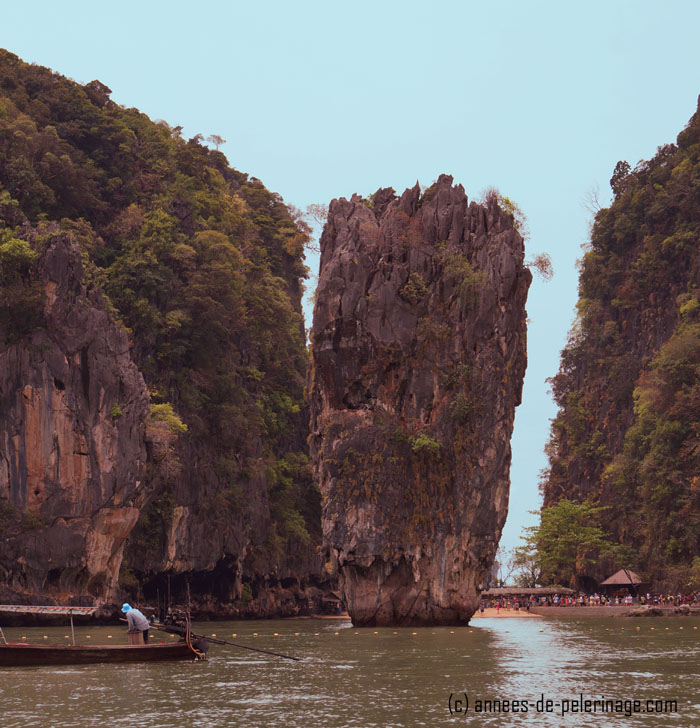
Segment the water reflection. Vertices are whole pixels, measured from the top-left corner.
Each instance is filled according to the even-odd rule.
[[[692,618],[635,620],[622,618],[601,620],[501,619],[477,619],[467,628],[355,629],[346,622],[311,620],[198,624],[195,631],[210,633],[257,647],[302,657],[301,663],[222,646],[212,646],[209,662],[0,669],[3,728],[26,727],[140,726],[151,728],[283,725],[287,728],[306,728],[315,725],[331,728],[467,725],[601,726],[613,722],[619,716],[601,713],[561,715],[563,701],[589,700],[677,699],[678,713],[632,715],[622,719],[627,726],[700,725],[696,652],[700,643],[700,620]],[[25,633],[31,643],[63,642],[65,629],[6,629],[7,638],[15,642]],[[76,629],[77,642],[98,644],[125,640],[118,627]],[[450,715],[448,701],[450,693],[469,697],[469,712]],[[475,713],[476,700],[503,708],[507,699],[508,713]],[[553,703],[551,712],[544,712],[546,699]]]

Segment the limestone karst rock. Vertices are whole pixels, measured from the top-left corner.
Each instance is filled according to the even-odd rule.
[[[148,496],[143,482],[146,459],[145,429],[149,397],[143,378],[131,359],[126,331],[115,324],[105,307],[101,292],[86,285],[79,245],[57,229],[46,238],[46,250],[37,265],[36,279],[43,292],[43,326],[16,341],[0,340],[0,514],[3,538],[0,544],[0,572],[4,586],[27,595],[57,596],[68,593],[106,599],[115,593],[124,544]]]
[[[578,313],[566,347],[562,351],[559,371],[551,380],[553,398],[558,407],[547,449],[549,461],[542,481],[543,507],[548,509],[565,499],[578,504],[588,501],[603,507],[595,524],[608,534],[609,543],[627,546],[630,556],[621,565],[634,567],[653,592],[682,593],[690,587],[700,547],[700,449],[697,444],[700,427],[700,160],[700,98],[696,110],[673,144],[659,146],[655,155],[633,167],[621,160],[615,167],[610,182],[614,197],[609,206],[597,211],[580,267]],[[601,581],[617,567],[603,558],[577,564],[576,578]],[[561,583],[572,575],[555,570],[549,576]]]
[[[192,607],[212,616],[289,616],[312,609],[333,585],[320,582],[320,497],[313,483],[307,456],[308,414],[303,397],[308,359],[301,305],[306,225],[260,180],[232,167],[222,152],[206,145],[200,134],[187,140],[180,127],[150,120],[142,111],[110,101],[108,85],[96,80],[84,86],[0,48],[0,449],[0,591],[23,588],[22,599],[79,598],[115,591],[114,573],[120,572],[118,601],[155,602],[159,593],[184,602],[191,587]],[[49,317],[36,316],[34,295],[46,270],[33,254],[45,251],[47,226],[71,236],[81,247],[64,267],[74,279],[50,278],[57,294]],[[146,423],[122,405],[135,393],[113,387],[129,358],[136,367],[147,413],[149,388],[154,408]],[[22,388],[32,386],[31,415],[37,441],[28,439]],[[97,545],[85,550],[94,523]],[[76,277],[83,266],[87,299]],[[83,376],[89,377],[89,397],[82,394]],[[31,293],[33,304],[28,312],[22,304]]]
[[[495,195],[484,206],[468,201],[463,188],[444,175],[422,195],[418,185],[397,197],[392,189],[381,189],[367,201],[358,196],[332,201],[321,241],[322,257],[312,333],[312,369],[310,375],[312,465],[323,496],[323,536],[328,569],[334,572],[355,625],[459,623],[469,619],[477,607],[480,586],[490,570],[507,512],[514,409],[520,401],[526,362],[526,297],[532,275],[524,265],[524,246],[511,215],[501,210]]]

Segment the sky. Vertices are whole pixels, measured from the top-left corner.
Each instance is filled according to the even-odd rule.
[[[235,168],[254,176],[297,208],[390,186],[401,192],[418,181],[427,186],[442,173],[451,174],[473,200],[492,186],[521,206],[529,225],[526,259],[547,251],[556,274],[550,283],[535,279],[529,293],[528,368],[513,437],[510,511],[501,543],[507,550],[519,545],[522,529],[538,520],[528,512],[539,509],[538,473],[547,465],[544,450],[555,409],[546,380],[558,371],[560,353],[574,319],[578,276],[576,263],[588,238],[591,215],[585,203],[596,188],[601,205],[610,203],[609,179],[618,159],[634,164],[653,155],[659,145],[672,142],[696,109],[700,85],[700,4],[695,0],[602,0],[577,3],[502,0],[496,3],[465,0],[320,2],[268,0],[264,2],[128,0],[106,4],[69,0],[2,3],[0,45],[26,61],[46,66],[83,84],[97,78],[112,89],[112,100],[183,128],[183,136],[218,134],[228,141],[221,148]]]

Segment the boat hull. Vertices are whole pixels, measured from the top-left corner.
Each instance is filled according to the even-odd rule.
[[[65,645],[55,646],[48,645],[0,644],[0,666],[22,666],[43,665],[148,662],[176,660],[192,660],[196,658],[195,654],[184,642],[175,644],[80,646]]]

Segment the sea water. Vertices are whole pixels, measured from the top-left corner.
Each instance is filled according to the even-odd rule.
[[[281,726],[288,728],[370,728],[459,726],[696,726],[700,726],[700,684],[698,656],[700,645],[700,620],[696,618],[616,618],[600,619],[500,618],[475,619],[467,627],[354,629],[347,620],[300,620],[197,623],[194,631],[301,658],[299,662],[227,646],[212,645],[208,661],[21,668],[0,668],[1,728],[77,728],[97,726],[104,728],[254,727]],[[69,643],[70,628],[7,628],[6,639],[36,644]],[[126,643],[124,627],[76,627],[77,644]],[[152,631],[152,641],[175,641],[168,635]]]

